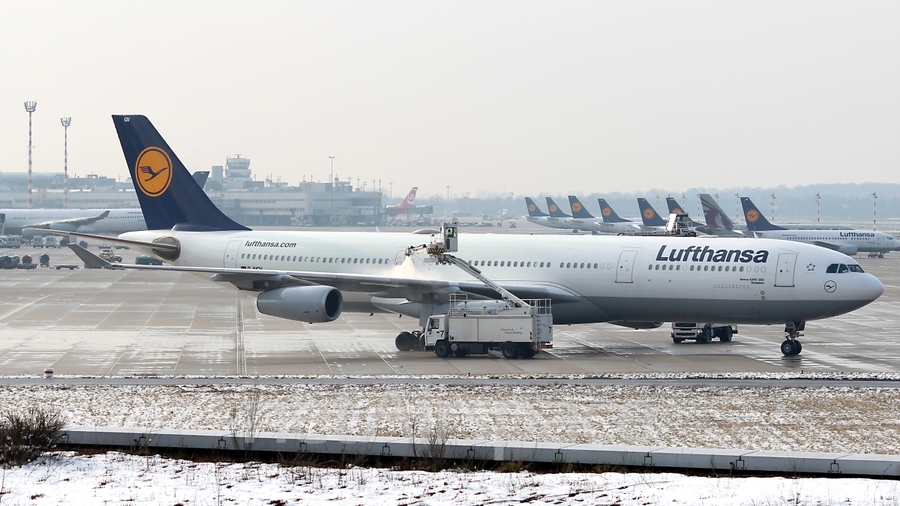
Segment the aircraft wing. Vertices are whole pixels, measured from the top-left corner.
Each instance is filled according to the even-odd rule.
[[[55,227],[70,227],[75,228],[93,223],[106,218],[111,213],[107,210],[97,216],[74,218],[62,220],[57,220],[26,225],[21,228],[32,228],[51,229]],[[59,232],[65,233],[64,229]]]
[[[812,243],[818,246],[822,247],[836,251],[841,251],[842,246],[831,243],[823,241],[813,241]]]
[[[368,293],[374,297],[391,298],[404,298],[413,302],[434,303],[440,295],[462,292],[466,292],[491,298],[499,298],[499,294],[478,281],[457,281],[417,278],[306,271],[294,271],[161,265],[146,265],[111,263],[100,258],[77,244],[69,244],[69,248],[89,267],[203,273],[210,274],[213,281],[230,283],[241,290],[262,291],[288,286],[326,285],[341,290]],[[581,296],[550,285],[513,284],[506,288],[521,298],[550,298],[554,304],[581,301]]]

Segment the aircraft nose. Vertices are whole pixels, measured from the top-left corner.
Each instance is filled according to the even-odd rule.
[[[884,293],[884,286],[881,281],[871,274],[867,274],[861,286],[860,294],[864,300],[874,301]]]

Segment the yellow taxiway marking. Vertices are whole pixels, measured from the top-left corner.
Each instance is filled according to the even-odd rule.
[[[0,321],[4,320],[9,317],[45,299],[59,294],[49,294],[34,300],[31,302],[9,312],[1,316],[0,317]]]

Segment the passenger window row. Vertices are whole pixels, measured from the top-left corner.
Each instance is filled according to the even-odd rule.
[[[246,254],[241,254],[241,259],[271,261],[285,261],[315,263],[330,263],[353,264],[390,264],[390,259],[362,258],[345,258],[323,257],[280,255]]]
[[[722,272],[745,272],[745,267],[741,266],[703,265],[701,270],[701,265],[693,265],[685,266],[685,271]],[[680,264],[648,264],[648,270],[661,270],[678,271],[682,270]],[[746,272],[766,272],[765,266],[752,266],[754,267],[746,266]]]

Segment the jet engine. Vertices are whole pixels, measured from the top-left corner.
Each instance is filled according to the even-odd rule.
[[[335,287],[316,285],[314,286],[291,286],[271,290],[260,293],[257,299],[257,308],[261,313],[286,319],[312,323],[327,322],[333,321],[341,314],[343,299],[341,292]]]
[[[857,246],[853,245],[843,245],[838,248],[838,251],[844,254],[849,256],[853,256],[857,254],[858,250]]]
[[[662,326],[663,322],[642,322],[620,321],[609,321],[608,323],[620,326],[627,328],[631,328],[636,330],[643,329],[653,329],[658,328]]]

